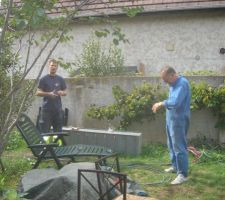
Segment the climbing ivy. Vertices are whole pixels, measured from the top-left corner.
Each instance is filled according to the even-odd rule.
[[[126,130],[132,122],[143,122],[144,119],[150,120],[154,119],[154,114],[151,109],[152,105],[157,101],[162,100],[163,93],[159,93],[160,85],[153,86],[148,83],[145,83],[138,87],[134,87],[129,93],[123,90],[118,86],[114,86],[112,89],[114,98],[116,102],[108,106],[98,107],[94,105],[88,110],[87,115],[89,117],[101,120],[105,119],[112,120],[119,116],[120,121],[118,129]]]
[[[216,128],[225,129],[225,85],[222,85],[218,87],[213,87],[203,82],[198,84],[192,83],[191,82],[192,90],[192,99],[191,108],[194,110],[198,110],[203,108],[207,108],[210,109],[217,118],[217,121],[215,125]]]
[[[126,130],[132,122],[143,122],[144,119],[150,120],[154,119],[155,114],[152,112],[151,108],[154,103],[166,99],[166,94],[158,84],[154,86],[147,83],[145,83],[138,87],[134,87],[130,92],[123,91],[119,86],[113,86],[113,96],[116,102],[107,106],[98,107],[93,104],[87,112],[87,116],[94,119],[103,120],[112,120],[116,118],[116,117],[120,119],[120,121],[118,129]],[[217,118],[217,121],[215,125],[216,128],[225,129],[225,86],[213,87],[203,82],[198,84],[193,82],[191,84],[192,97],[191,102],[191,110],[198,110],[206,108],[211,110]]]

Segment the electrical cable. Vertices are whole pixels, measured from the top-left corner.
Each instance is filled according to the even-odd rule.
[[[161,169],[159,169],[159,166],[166,166],[171,164],[163,163],[159,163],[155,164],[151,163],[133,163],[121,163],[120,161],[120,166],[134,169],[142,169],[149,170],[154,173],[159,175],[163,177],[161,179],[160,181],[152,182],[137,182],[135,181],[137,184],[149,186],[162,184],[167,183],[168,183],[172,180],[172,176],[169,174],[165,172]]]

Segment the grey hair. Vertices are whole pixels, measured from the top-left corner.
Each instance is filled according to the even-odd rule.
[[[176,74],[176,73],[175,69],[169,66],[166,66],[162,68],[160,72],[163,73],[165,73],[167,75],[172,75]]]

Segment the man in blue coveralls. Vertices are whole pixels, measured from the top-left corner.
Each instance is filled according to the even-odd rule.
[[[160,74],[163,81],[170,85],[169,95],[168,99],[161,102],[155,103],[152,108],[152,110],[155,114],[160,108],[165,107],[166,109],[166,122],[167,142],[170,154],[171,161],[172,165],[171,167],[164,171],[170,173],[177,172],[177,177],[170,183],[174,185],[180,184],[187,181],[188,171],[188,161],[187,138],[187,132],[189,127],[190,113],[190,101],[191,95],[189,83],[187,79],[181,76],[178,76],[175,70],[171,67],[167,66],[162,69]]]
[[[56,74],[58,67],[57,63],[54,59],[50,59],[52,60],[49,60],[49,74],[46,75],[41,78],[39,82],[38,88],[36,94],[38,96],[43,97],[43,101],[42,105],[40,121],[39,120],[41,130],[44,134],[50,131],[51,126],[53,126],[53,130],[54,132],[58,132],[62,131],[63,121],[63,114],[62,109],[61,96],[66,96],[66,84],[63,78],[60,76]]]

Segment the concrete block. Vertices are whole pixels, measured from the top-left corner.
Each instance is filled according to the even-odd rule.
[[[68,145],[77,144],[82,144],[99,145],[111,148],[114,151],[119,153],[123,153],[129,155],[138,155],[141,153],[142,139],[142,133],[127,132],[111,131],[104,130],[88,129],[79,129],[71,127],[64,127],[63,130],[69,132],[69,136],[66,139]]]

